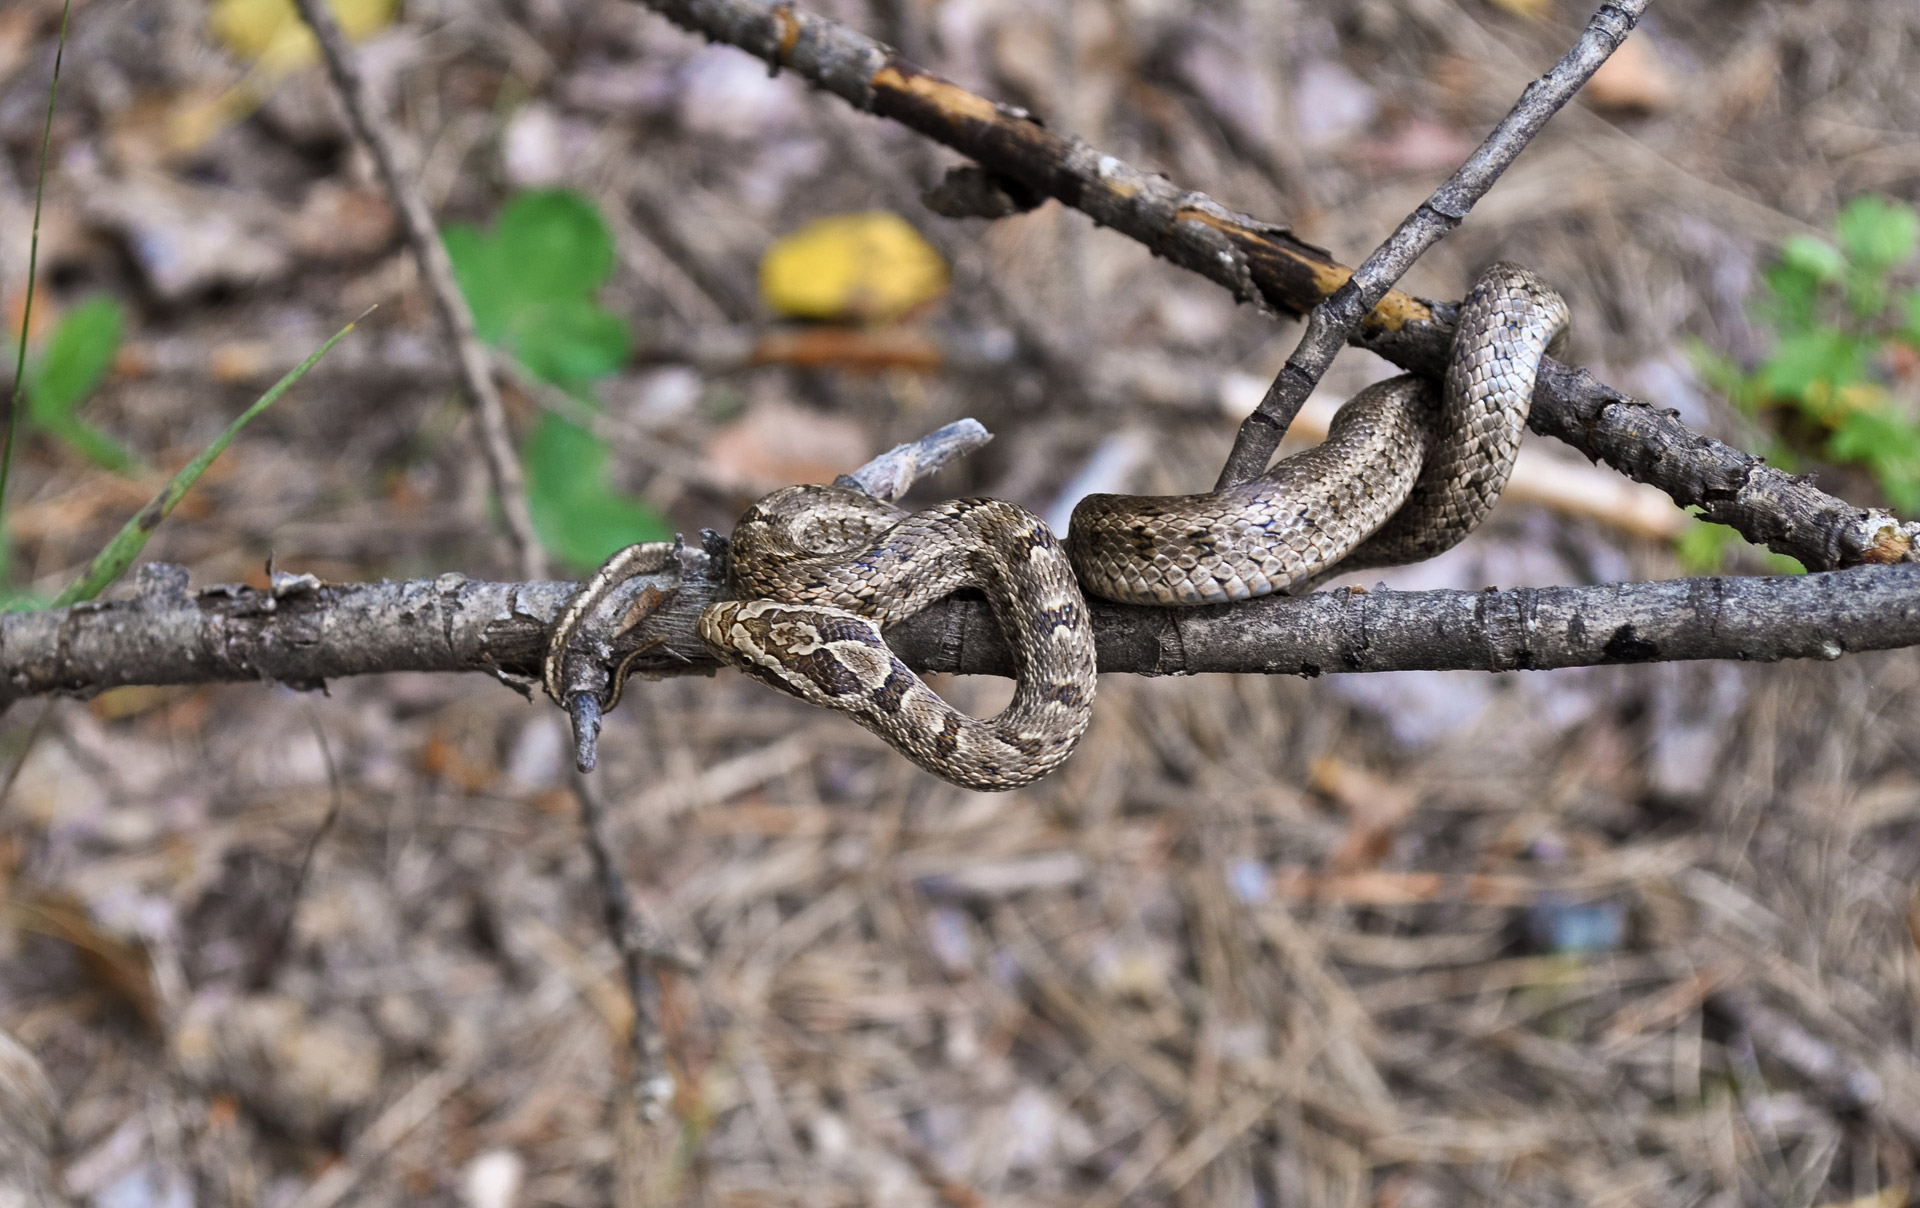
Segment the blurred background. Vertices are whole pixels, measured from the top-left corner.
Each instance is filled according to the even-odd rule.
[[[1555,672],[1103,681],[1093,730],[1063,772],[1015,794],[973,795],[921,773],[855,727],[728,675],[636,685],[607,724],[601,770],[624,874],[688,967],[661,972],[661,1022],[680,1090],[663,1125],[635,1119],[626,1000],[582,844],[557,711],[478,678],[387,676],[302,695],[272,686],[142,689],[15,709],[0,722],[0,1026],[41,1059],[59,1104],[73,1201],[97,1205],[553,1204],[1906,1205],[1920,1139],[1913,886],[1920,859],[1920,659],[1905,651],[1816,666],[1660,665]],[[1063,521],[1080,493],[1202,490],[1297,333],[1055,203],[1000,221],[940,219],[920,202],[953,155],[619,0],[339,0],[378,101],[410,145],[485,339],[498,350],[534,512],[557,568],[576,574],[625,541],[718,528],[770,487],[829,478],[889,446],[970,414],[998,439],[915,495],[995,494]],[[53,125],[22,438],[4,518],[11,594],[47,599],[151,492],[271,382],[369,305],[380,309],[225,455],[148,548],[204,582],[264,582],[264,563],[333,580],[511,574],[468,419],[384,192],[350,139],[290,6],[275,0],[75,0]],[[1920,182],[1920,11],[1906,0],[1668,0],[1406,286],[1449,300],[1492,258],[1528,263],[1565,291],[1576,315],[1571,361],[1862,504],[1920,507],[1920,303],[1912,258]],[[824,0],[815,6],[962,84],[1356,262],[1455,165],[1591,14],[1578,0]],[[1486,529],[1440,560],[1363,580],[1472,589],[1791,569],[1540,437]],[[13,0],[0,9],[0,308],[17,334],[60,5]],[[1302,426],[1391,367],[1347,352]],[[975,713],[996,710],[1008,686],[965,678],[936,685]]]

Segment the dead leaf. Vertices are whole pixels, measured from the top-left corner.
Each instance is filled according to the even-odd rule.
[[[0,903],[0,917],[20,930],[62,941],[76,949],[83,966],[98,985],[130,1008],[150,1027],[157,1029],[162,1025],[158,990],[154,985],[151,965],[145,949],[139,944],[107,933],[96,923],[85,904],[73,896],[56,891],[32,891],[20,885],[13,896]]]
[[[713,469],[724,478],[735,480],[743,490],[762,491],[784,484],[830,482],[833,477],[861,465],[874,451],[863,426],[849,419],[820,413],[780,401],[769,400],[751,407],[745,416],[717,432],[708,446],[708,459]]]
[[[1396,830],[1418,805],[1419,791],[1329,756],[1316,760],[1310,770],[1309,788],[1334,800],[1348,812],[1350,823],[1347,835],[1328,863],[1331,872],[1353,872],[1376,867],[1388,856]]]
[[[94,172],[81,181],[83,212],[90,221],[121,236],[155,293],[175,302],[217,285],[245,288],[282,275],[293,266],[283,240],[284,216],[257,198],[242,198],[213,188],[190,185],[153,171],[135,170],[120,176]]]
[[[1643,34],[1629,38],[1598,68],[1581,92],[1590,105],[1602,109],[1651,113],[1670,107],[1677,100],[1678,90],[1672,75],[1649,38]]]
[[[37,5],[10,6],[7,11],[0,12],[0,81],[4,81],[25,62],[44,15]]]
[[[1550,13],[1555,0],[1488,0],[1496,7],[1510,13],[1532,20],[1542,19]]]
[[[111,160],[116,166],[150,168],[164,166],[195,154],[216,136],[252,111],[255,102],[243,91],[206,83],[171,92],[145,94],[113,115],[107,136]]]
[[[1430,172],[1455,167],[1475,149],[1474,140],[1462,131],[1427,119],[1412,119],[1384,138],[1364,141],[1342,150],[1338,156],[1342,160],[1381,174],[1406,174]]]
[[[398,227],[392,207],[382,193],[321,181],[311,189],[287,230],[294,250],[307,259],[329,262],[353,261],[374,255],[385,249],[394,239]]]
[[[378,1091],[383,1062],[379,1041],[361,1019],[312,1018],[300,1000],[280,995],[259,995],[235,1000],[208,994],[191,1003],[173,1037],[173,1050],[183,1072],[202,1086],[230,1091],[255,1111],[300,1140],[322,1137],[350,1112],[369,1102]]]

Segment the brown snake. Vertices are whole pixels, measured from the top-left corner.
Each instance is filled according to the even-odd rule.
[[[928,770],[968,788],[999,791],[1032,782],[1064,761],[1088,725],[1095,688],[1094,636],[1082,590],[1119,603],[1165,606],[1202,605],[1252,598],[1309,584],[1333,571],[1413,562],[1450,548],[1481,522],[1506,484],[1524,427],[1540,359],[1563,337],[1569,315],[1561,297],[1526,268],[1497,263],[1483,273],[1462,305],[1443,391],[1408,375],[1370,386],[1341,407],[1321,445],[1281,461],[1251,482],[1209,494],[1155,497],[1094,494],[1077,505],[1064,547],[1038,516],[1004,500],[961,499],[909,514],[848,487],[802,486],[778,490],[750,507],[731,536],[731,600],[709,606],[700,617],[700,635],[722,659],[782,691],[847,714]],[[963,586],[983,589],[1014,654],[1017,692],[1005,712],[984,721],[955,711],[886,648],[880,631]]]

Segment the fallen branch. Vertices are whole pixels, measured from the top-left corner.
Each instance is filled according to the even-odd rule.
[[[775,68],[786,68],[862,110],[893,119],[967,156],[994,175],[1071,206],[1181,266],[1218,281],[1241,300],[1279,312],[1304,315],[1345,283],[1353,272],[1285,229],[1236,212],[1074,139],[1051,133],[1020,109],[995,104],[910,63],[875,39],[790,4],[758,0],[641,0],[682,27],[756,54]],[[1623,395],[1581,370],[1547,360],[1537,383],[1529,425],[1638,480],[1658,486],[1676,500],[1817,571],[1914,557],[1920,524],[1903,524],[1888,512],[1859,508],[1687,427],[1674,414]],[[1438,378],[1449,353],[1455,307],[1390,290],[1367,316],[1352,341],[1411,371]]]

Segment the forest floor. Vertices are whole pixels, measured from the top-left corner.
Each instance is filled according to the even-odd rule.
[[[1906,1205],[1920,1165],[1914,890],[1920,855],[1920,657],[1909,651],[1810,665],[1673,664],[1540,673],[1103,680],[1093,730],[1060,774],[1004,796],[966,793],[919,771],[855,727],[729,675],[632,685],[601,743],[619,862],[643,908],[686,960],[661,974],[661,1021],[679,1090],[664,1124],[635,1118],[626,997],[582,840],[558,712],[479,677],[378,676],[306,694],[268,685],[136,690],[15,709],[0,722],[0,753],[20,768],[0,807],[0,1024],[45,1064],[63,1112],[66,1190],[101,1208],[255,1205],[1381,1205]],[[615,236],[616,267],[600,302],[632,324],[633,352],[596,390],[617,427],[612,482],[684,531],[721,530],[764,489],[828,476],[956,417],[978,417],[998,439],[915,494],[1005,496],[1051,516],[1080,492],[1201,490],[1296,333],[1057,204],[996,222],[939,219],[918,202],[952,156],[620,0],[416,0],[359,50],[442,218],[485,226],[517,192],[564,186],[594,200]],[[44,324],[103,292],[128,308],[126,343],[87,420],[170,471],[323,337],[377,302],[363,329],[242,437],[148,548],[205,583],[264,580],[264,564],[332,579],[513,575],[468,421],[387,203],[312,66],[278,76],[217,42],[199,0],[76,2],[56,110],[42,250]],[[1672,0],[1658,5],[1599,91],[1558,118],[1467,223],[1409,275],[1414,293],[1452,299],[1486,260],[1526,262],[1566,291],[1576,317],[1570,360],[1736,444],[1753,435],[1697,378],[1691,340],[1751,361],[1767,344],[1747,302],[1774,249],[1863,192],[1920,197],[1920,11],[1908,0]],[[1357,262],[1453,166],[1590,15],[1577,0],[1046,0],[834,0],[814,6],[963,84]],[[769,243],[823,214],[898,211],[952,264],[952,289],[887,330],[828,339],[771,314],[755,277]],[[1455,552],[1375,579],[1405,586],[1539,585],[1677,576],[1670,516],[1516,500]],[[16,581],[49,592],[65,582],[159,481],[108,473],[42,433],[23,440],[6,508]],[[16,0],[0,8],[0,286],[16,323],[59,4]],[[1349,352],[1323,389],[1339,399],[1389,367]],[[997,680],[938,685],[975,712],[1006,698]],[[1840,473],[1822,485],[1867,504],[1872,483]],[[508,391],[518,430],[538,422],[536,400]],[[1534,436],[1548,467],[1585,461]]]

